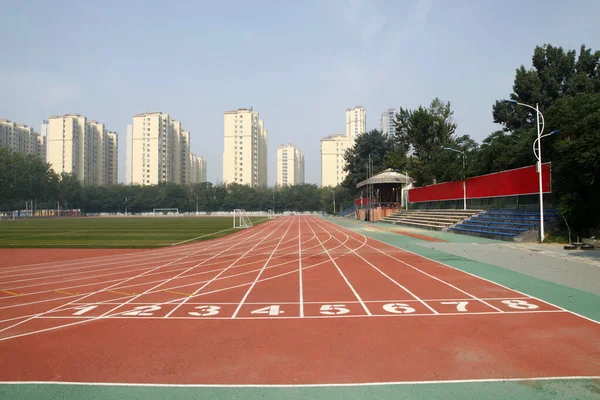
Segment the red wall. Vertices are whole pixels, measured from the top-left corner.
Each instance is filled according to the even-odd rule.
[[[362,198],[355,199],[355,205],[359,207],[365,204],[368,204],[370,199],[368,198],[370,197],[366,197],[361,199]],[[362,200],[362,204],[361,202]]]
[[[499,197],[532,194],[539,193],[539,179],[535,165],[475,177],[467,179],[466,186],[467,198],[471,199],[479,198]],[[448,200],[457,200],[463,198],[463,181],[453,181],[409,190],[409,202],[416,202],[439,201]],[[542,187],[544,193],[551,193],[551,163],[544,163],[542,166]]]

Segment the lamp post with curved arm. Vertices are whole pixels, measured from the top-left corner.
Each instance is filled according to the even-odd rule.
[[[559,130],[555,130],[542,136],[545,124],[543,114],[540,112],[538,102],[535,107],[527,104],[518,102],[515,100],[503,100],[504,103],[509,103],[526,107],[535,111],[536,115],[537,137],[534,141],[532,146],[534,155],[537,160],[537,166],[536,164],[539,180],[539,197],[540,219],[540,242],[543,242],[545,236],[544,227],[543,191],[542,176],[542,162],[541,139],[559,132]],[[536,153],[536,141],[538,144]],[[541,118],[541,124],[539,123]]]

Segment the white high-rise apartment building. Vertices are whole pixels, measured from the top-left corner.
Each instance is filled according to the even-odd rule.
[[[395,135],[395,124],[394,124],[396,112],[395,108],[390,108],[381,114],[380,128],[384,135],[391,137]]]
[[[277,150],[277,186],[304,184],[305,182],[305,170],[304,157],[302,151],[292,144],[280,145]]]
[[[131,149],[130,156],[127,162],[127,166],[130,170],[131,184],[140,185],[155,185],[165,182],[181,184],[190,184],[191,178],[190,133],[182,129],[181,123],[172,119],[167,113],[157,112],[149,112],[134,115],[131,127],[131,134],[127,144]]]
[[[133,160],[132,154],[133,150],[133,139],[132,124],[128,124],[126,132],[126,159],[125,164],[126,162],[125,170],[126,174],[125,179],[125,185],[132,185]]]
[[[33,154],[45,162],[46,160],[46,136],[36,132],[29,126],[13,122],[6,119],[0,119],[0,147],[8,148],[15,152]]]
[[[264,127],[263,120],[259,120],[259,113],[252,109],[241,108],[236,110],[224,112],[224,141],[223,164],[223,183],[236,183],[253,187],[267,187],[267,131]]]
[[[63,116],[51,116],[46,124],[47,136],[47,160],[53,170],[57,173],[71,173],[85,185],[99,185],[118,184],[118,139],[117,134],[106,129],[103,123],[87,119],[87,117],[77,114],[68,114]]]
[[[356,106],[355,108],[346,110],[346,136],[351,137],[356,137],[361,134],[366,132],[366,110],[361,106]]]
[[[206,167],[207,166],[206,161],[202,157],[192,153],[190,154],[191,166],[191,184],[206,182],[207,180],[206,176],[207,172]]]
[[[334,187],[343,182],[348,173],[343,170],[346,164],[344,157],[346,150],[353,147],[356,139],[360,135],[366,132],[366,110],[361,106],[356,106],[355,108],[346,110],[346,135],[338,134],[333,134],[327,137],[321,139],[321,186],[325,187],[329,186]]]
[[[322,166],[321,171],[321,186],[325,187],[329,186],[334,187],[342,183],[348,173],[343,170],[346,164],[344,157],[345,151],[349,148],[353,147],[355,141],[355,137],[350,137],[340,134],[334,134],[321,139],[321,162]]]

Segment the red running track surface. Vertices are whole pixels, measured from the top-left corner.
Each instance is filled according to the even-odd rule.
[[[600,328],[599,324],[527,295],[367,237],[314,216],[283,217],[224,238],[176,247],[141,251],[99,253],[92,256],[62,259],[54,249],[46,260],[41,249],[35,259],[9,258],[19,252],[1,252],[3,262],[0,268],[0,366],[0,381],[54,381],[199,384],[298,384],[384,382],[583,376],[600,376]]]

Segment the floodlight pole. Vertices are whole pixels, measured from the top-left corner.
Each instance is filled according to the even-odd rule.
[[[335,190],[333,189],[329,189],[329,191],[333,193],[333,216],[335,216],[336,212],[335,194]]]
[[[541,138],[558,133],[560,130],[555,130],[545,135],[542,135],[544,129],[545,123],[543,115],[539,109],[539,105],[537,102],[535,107],[527,104],[518,102],[514,100],[505,100],[502,102],[523,106],[534,110],[536,114],[537,138],[533,141],[533,153],[537,160],[536,167],[538,173],[539,183],[539,196],[540,218],[540,242],[543,242],[545,237],[544,222],[543,195],[542,168]],[[536,151],[536,142],[538,143],[537,152]]]

